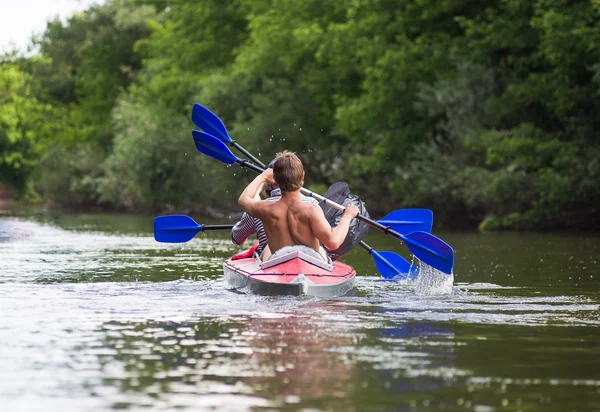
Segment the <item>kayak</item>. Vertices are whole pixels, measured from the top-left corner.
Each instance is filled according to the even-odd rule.
[[[223,267],[225,281],[236,290],[264,295],[305,295],[319,297],[336,297],[346,295],[353,290],[356,272],[352,266],[339,262],[327,263],[299,251],[295,251],[263,263],[257,256],[238,259],[230,258],[224,262]]]

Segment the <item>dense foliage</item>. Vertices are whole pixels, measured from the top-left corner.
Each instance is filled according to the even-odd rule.
[[[600,2],[556,0],[355,0],[343,2],[336,0],[109,0],[65,21],[50,21],[44,34],[33,41],[38,51],[34,56],[6,55],[0,63],[0,181],[60,205],[148,210],[235,210],[235,196],[253,175],[238,169],[230,169],[196,153],[191,138],[190,109],[197,100],[222,117],[232,136],[267,163],[275,152],[284,148],[299,151],[307,169],[307,181],[323,187],[337,180],[348,180],[353,191],[365,198],[373,216],[401,207],[432,207],[438,222],[456,226],[480,225],[482,229],[600,229],[600,222],[600,115]]]

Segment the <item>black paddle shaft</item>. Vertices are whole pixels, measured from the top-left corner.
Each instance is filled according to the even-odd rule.
[[[369,218],[363,216],[359,214],[356,218],[368,224],[387,235],[390,235],[400,240],[404,240],[404,236],[401,234],[395,231],[388,226],[383,225],[376,221]]]
[[[234,140],[232,140],[229,144],[236,148],[245,155],[249,158],[257,165],[261,167],[263,168],[261,169],[266,169],[266,166],[259,160],[251,154],[240,145]]]
[[[216,225],[210,225],[202,224],[204,225],[200,225],[202,229],[201,230],[202,232],[210,230],[222,230],[231,229],[235,226],[230,224]]]
[[[359,243],[359,245],[365,249],[370,255],[374,248],[371,247],[363,241],[361,240]]]
[[[359,214],[356,218],[374,227],[379,230],[385,234],[388,234],[400,240],[404,240],[401,234],[393,230],[389,226],[385,226],[371,219],[366,217]],[[250,169],[260,174],[266,169],[261,167],[252,163],[247,160],[243,159],[238,159],[237,163],[242,167]],[[324,202],[327,204],[327,201]]]
[[[237,159],[239,160],[235,163],[238,163],[241,167],[250,169],[258,173],[259,174],[263,172],[266,168],[267,167],[261,167],[246,160],[242,159]]]

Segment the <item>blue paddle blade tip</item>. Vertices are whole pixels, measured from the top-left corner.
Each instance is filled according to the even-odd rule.
[[[195,103],[193,107],[191,119],[192,118],[193,123],[206,132],[211,134],[217,137],[221,140],[227,143],[233,142],[227,131],[225,126],[219,117],[205,107],[197,103]]]
[[[388,227],[397,232],[403,234],[408,234],[419,231],[427,232],[431,232],[433,223],[433,212],[428,209],[400,209],[390,213],[377,222]]]
[[[202,230],[202,227],[196,223],[193,219],[185,215],[171,215],[167,216],[160,216],[154,219],[154,236],[156,241],[164,243],[183,243],[192,239],[196,234]]]
[[[377,251],[373,250],[372,254],[376,267],[383,278],[388,279],[397,278],[408,279],[411,271],[411,264],[406,259],[395,253],[387,251]]]
[[[198,151],[208,156],[227,164],[234,164],[239,160],[223,142],[215,137],[207,133],[195,130],[192,133],[195,145]]]

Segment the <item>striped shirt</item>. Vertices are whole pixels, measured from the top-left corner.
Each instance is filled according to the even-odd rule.
[[[235,225],[232,230],[231,235],[232,242],[237,245],[242,245],[252,235],[256,232],[259,242],[259,246],[257,253],[261,253],[267,245],[267,238],[262,221],[260,219],[251,217],[247,213],[243,213],[242,218]],[[301,202],[317,204],[320,203],[315,199],[300,194]],[[268,201],[279,201],[280,195],[266,199]]]

